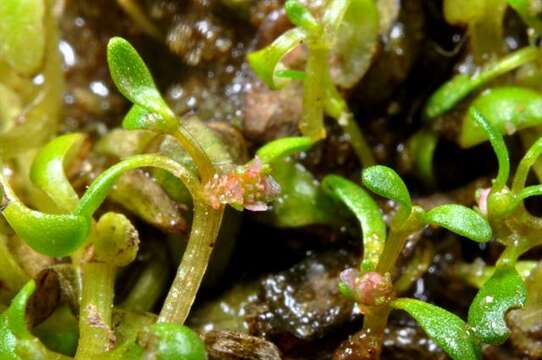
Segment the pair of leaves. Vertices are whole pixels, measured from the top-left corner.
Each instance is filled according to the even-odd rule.
[[[486,242],[492,239],[492,231],[486,220],[473,210],[460,205],[449,204],[436,207],[426,212],[423,217],[425,223],[439,225],[453,232],[477,242]],[[383,197],[393,200],[399,204],[401,213],[401,219],[406,219],[411,212],[412,206],[410,195],[406,186],[402,180],[396,172],[390,168],[378,165],[365,169],[362,174],[362,181],[365,186],[375,193]]]
[[[468,324],[456,315],[437,306],[413,299],[401,298],[392,302],[392,307],[406,311],[416,320],[433,341],[455,360],[475,360],[481,358],[479,343],[496,344],[501,344],[507,339],[510,333],[505,323],[504,316],[509,309],[521,306],[526,302],[526,290],[521,277],[514,268],[502,268],[497,270],[480,290],[474,299],[469,309],[468,318]]]
[[[178,126],[175,116],[162,97],[155,84],[151,74],[144,62],[133,46],[123,38],[115,37],[109,41],[107,49],[107,59],[112,79],[122,95],[134,103],[134,105],[127,114],[123,123],[124,127],[128,129],[141,129],[156,130],[162,132],[171,132],[176,130]]]

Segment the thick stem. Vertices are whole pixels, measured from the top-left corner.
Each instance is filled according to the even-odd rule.
[[[113,304],[114,290],[114,283],[115,269],[111,264],[97,263],[86,263],[82,265],[83,275],[83,288],[80,309],[80,317],[79,321],[80,335],[78,347],[75,359],[87,360],[107,351],[113,346],[113,334],[111,330],[111,320]]]
[[[394,230],[392,229],[389,234],[382,255],[380,256],[381,262],[380,260],[377,266],[376,271],[381,274],[385,274],[393,270],[406,241],[408,234],[403,231],[399,230]]]
[[[391,309],[389,305],[381,305],[383,306],[374,307],[366,314],[364,314],[363,325],[362,332],[367,336],[373,339],[372,343],[379,344],[373,350],[374,359],[379,359],[382,348],[383,339],[389,316]]]
[[[176,275],[159,316],[159,322],[179,323],[183,324],[187,318],[208,265],[209,259],[213,249],[220,226],[223,214],[223,208],[216,210],[205,204],[200,201],[195,201],[194,210],[194,217],[189,240]]]

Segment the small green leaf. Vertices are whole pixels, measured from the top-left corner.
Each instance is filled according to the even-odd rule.
[[[125,116],[122,123],[123,128],[130,130],[152,130],[164,133],[169,133],[175,130],[179,125],[177,120],[173,117],[165,117],[156,112],[148,110],[144,107],[136,104],[134,104]]]
[[[140,56],[129,42],[119,37],[114,37],[109,41],[107,49],[107,59],[112,79],[119,90],[126,98],[145,109],[160,114],[163,118],[168,120],[168,125],[173,126],[175,116],[163,99],[155,84],[151,74]]]
[[[17,338],[24,339],[30,338],[33,336],[28,329],[28,326],[26,320],[26,307],[29,299],[34,292],[36,287],[34,280],[30,280],[17,294],[13,299],[6,313],[9,327],[10,329]]]
[[[44,146],[37,154],[32,163],[30,173],[30,177],[33,183],[42,190],[62,209],[66,211],[72,211],[77,205],[79,198],[66,176],[64,169],[76,156],[86,136],[80,133],[73,133],[60,136],[54,139]]]
[[[533,90],[521,87],[506,86],[489,89],[476,98],[471,105],[479,110],[490,124],[500,133],[506,135],[512,135],[517,131],[526,128],[542,124],[542,94]],[[469,111],[464,119],[459,138],[459,145],[464,148],[468,148],[488,140],[488,135],[478,124],[472,117]]]
[[[498,173],[495,179],[492,187],[493,191],[499,191],[503,189],[508,179],[510,171],[510,163],[509,154],[502,135],[496,130],[475,107],[470,107],[468,111],[471,118],[484,130],[488,137],[498,160]]]
[[[297,0],[287,0],[285,4],[284,3],[284,8],[289,20],[295,25],[312,32],[319,28],[319,25],[316,20],[307,8]]]
[[[263,163],[270,164],[277,160],[297,153],[306,151],[310,149],[313,143],[311,139],[307,137],[285,137],[267,143],[259,149],[257,150],[256,154]]]
[[[45,6],[46,2],[42,0],[1,0],[0,5],[0,59],[4,60],[17,71],[26,75],[31,75],[37,71],[42,64],[45,50],[45,31],[44,26]]]
[[[376,165],[365,169],[362,173],[362,184],[373,192],[385,198],[390,199],[398,203],[402,207],[404,208],[405,213],[410,213],[412,205],[409,192],[405,184],[398,174],[392,169],[388,167],[380,165]]]
[[[443,227],[453,232],[477,242],[486,242],[492,240],[492,230],[488,222],[479,214],[473,210],[461,205],[453,204],[448,204],[436,207],[432,209],[425,214],[425,219],[427,223],[435,224]]]
[[[205,350],[205,346],[203,342],[196,333],[187,327],[181,325],[170,323],[156,323],[150,327],[149,332],[156,337],[155,341],[152,345],[156,352],[160,360],[207,360],[207,354]]]
[[[468,326],[464,321],[454,314],[447,311],[437,306],[414,299],[400,298],[392,302],[392,308],[403,310],[410,314],[420,325],[431,339],[454,360],[476,360],[481,358],[480,349],[475,340],[469,332]]]
[[[283,71],[286,69],[284,65],[281,61],[287,54],[298,46],[303,43],[307,35],[305,31],[299,28],[295,28],[289,30],[276,39],[273,43],[262,49],[248,54],[248,62],[260,79],[271,89],[279,89],[283,87],[289,82],[288,78],[277,76],[277,72]]]
[[[10,202],[2,212],[2,214],[13,229],[32,249],[42,254],[53,257],[61,257],[70,255],[82,245],[86,239],[90,231],[90,220],[82,216],[67,214],[58,215],[56,214],[47,214],[29,209],[18,200],[14,201],[10,200]]]
[[[384,248],[386,236],[386,228],[382,213],[373,199],[360,187],[354,183],[344,178],[334,175],[327,175],[322,182],[322,187],[327,191],[343,202],[355,215],[360,223],[363,233],[363,254],[362,269],[365,271],[374,271],[377,265]]]
[[[474,299],[469,309],[468,316],[468,322],[472,326],[474,334],[484,343],[493,344],[502,344],[508,337],[510,332],[506,325],[504,318],[506,312],[511,308],[523,306],[526,300],[527,293],[522,278],[515,268],[498,268],[488,281],[481,288]]]

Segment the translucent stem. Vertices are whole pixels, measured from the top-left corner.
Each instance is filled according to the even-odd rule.
[[[185,127],[181,125],[177,132],[171,134],[176,138],[184,149],[192,158],[198,169],[202,182],[205,183],[211,179],[214,175],[216,171],[210,159],[205,151],[201,147],[191,134]]]
[[[303,106],[303,113],[300,125],[300,130],[303,135],[308,137],[316,142],[326,137],[326,131],[324,125],[325,79],[328,73],[328,60],[329,50],[325,44],[319,39],[311,39],[308,41],[309,53],[306,68],[306,76],[304,81]]]
[[[194,207],[194,217],[190,237],[175,278],[171,287],[159,316],[159,322],[166,322],[183,324],[187,318],[208,265],[209,259],[213,249],[220,226],[223,214],[223,208],[216,210],[207,205],[200,202],[196,201]]]
[[[367,142],[360,128],[354,118],[351,112],[343,112],[338,120],[339,125],[341,125],[344,130],[345,134],[347,135],[352,146],[363,167],[368,167],[376,164],[372,151]]]

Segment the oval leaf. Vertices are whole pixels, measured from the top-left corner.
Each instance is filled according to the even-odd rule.
[[[376,165],[365,169],[362,173],[362,179],[363,185],[370,189],[373,192],[383,197],[397,202],[404,208],[406,212],[410,213],[412,205],[409,192],[405,184],[398,174],[392,169],[388,167],[380,165]]]
[[[482,342],[490,344],[502,344],[508,337],[510,332],[506,325],[504,318],[506,312],[511,308],[523,306],[526,300],[527,292],[523,281],[520,275],[514,267],[509,268],[498,268],[488,281],[481,288],[474,299],[469,309],[468,316],[468,321],[473,329],[474,333]]]
[[[477,242],[486,242],[492,239],[492,230],[488,222],[479,214],[473,210],[461,205],[453,204],[448,204],[436,207],[427,212],[425,216],[425,219],[427,223],[435,224],[443,227],[453,232]]]
[[[279,89],[283,87],[288,83],[289,79],[285,77],[277,76],[278,73],[285,70],[285,66],[281,61],[287,54],[301,44],[306,39],[306,32],[299,28],[293,28],[284,33],[268,46],[256,52],[249,53],[247,58],[250,65],[261,80],[271,89]]]
[[[32,164],[30,172],[30,177],[33,183],[42,190],[62,209],[66,211],[72,211],[76,206],[79,198],[66,176],[64,168],[76,155],[86,136],[83,134],[75,133],[60,136],[54,139],[44,146],[37,154]]]
[[[277,160],[299,152],[303,152],[309,150],[313,143],[311,139],[307,137],[285,137],[267,143],[259,149],[257,150],[256,154],[263,163],[269,164]]]
[[[136,257],[139,246],[139,236],[137,231],[128,218],[121,213],[108,212],[101,216],[96,226],[96,237],[94,240],[94,247],[96,260],[120,266],[125,266],[132,262]]]
[[[168,323],[158,323],[151,326],[149,331],[155,338],[155,342],[150,346],[154,347],[159,359],[168,360],[174,360],[178,359],[189,360],[207,360],[207,355],[204,343],[196,333],[187,327],[178,324]]]
[[[0,59],[4,60],[18,72],[27,75],[31,75],[37,71],[42,64],[45,50],[45,32],[44,27],[45,1],[41,0],[1,0],[0,5]]]
[[[26,318],[26,309],[28,301],[34,292],[36,287],[34,280],[30,280],[17,294],[12,300],[10,305],[6,312],[7,318],[7,325],[16,337],[21,338],[28,338],[32,337],[27,325]]]
[[[132,45],[127,41],[119,37],[114,37],[109,41],[107,49],[107,60],[112,78],[119,91],[128,99],[134,103],[148,110],[158,113],[168,120],[175,117],[161,96],[147,67],[140,56]]]
[[[382,254],[386,237],[386,228],[382,213],[375,202],[364,190],[354,183],[342,177],[333,175],[325,176],[321,186],[327,191],[343,202],[355,215],[360,223],[363,233],[363,253],[362,270],[367,271],[374,271]]]
[[[454,360],[476,360],[481,358],[480,351],[475,339],[470,335],[467,324],[459,317],[439,307],[419,300],[404,298],[400,298],[392,302],[392,308],[403,310],[410,314],[420,325],[431,339]]]

